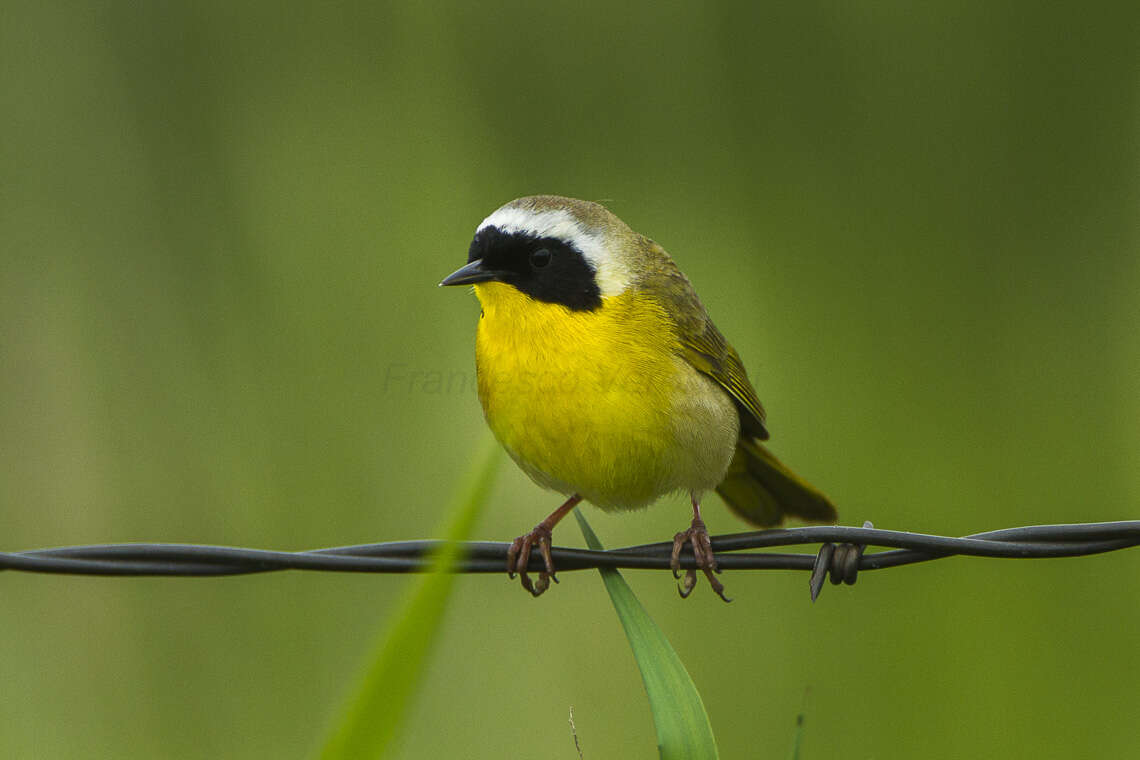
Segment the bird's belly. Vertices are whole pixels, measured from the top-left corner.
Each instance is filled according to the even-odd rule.
[[[553,318],[568,318],[565,310],[554,314],[536,331],[531,323],[506,323],[484,313],[477,341],[478,389],[489,426],[516,462],[539,484],[567,494],[576,493],[606,510],[646,506],[661,495],[678,489],[701,491],[715,487],[724,476],[738,437],[737,412],[725,393],[677,356],[670,336],[662,330],[631,330],[628,318],[615,330],[595,322],[580,330],[570,313],[566,324],[550,323]]]
[[[671,452],[675,443],[672,429],[666,417],[654,408],[654,394],[608,385],[613,378],[590,372],[569,376],[558,375],[540,380],[541,388],[533,392],[519,392],[519,375],[511,377],[488,371],[488,382],[481,382],[487,420],[495,434],[522,469],[542,485],[564,493],[579,493],[601,507],[635,507],[647,504],[661,494],[676,488]]]

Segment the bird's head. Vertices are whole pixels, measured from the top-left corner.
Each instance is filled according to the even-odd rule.
[[[468,263],[442,281],[441,286],[474,284],[481,301],[488,294],[481,284],[502,283],[535,300],[562,305],[576,312],[600,308],[604,299],[621,294],[630,286],[639,268],[638,254],[641,238],[613,214],[599,204],[557,196],[532,196],[514,200],[496,210],[481,223],[469,248]]]

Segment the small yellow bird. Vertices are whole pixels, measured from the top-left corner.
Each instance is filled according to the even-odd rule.
[[[439,283],[444,286],[472,285],[482,307],[475,340],[478,393],[488,426],[516,463],[539,485],[565,494],[568,500],[528,533],[514,540],[508,556],[508,573],[520,573],[522,586],[536,597],[545,591],[555,572],[550,552],[552,528],[583,499],[607,511],[643,508],[669,492],[689,493],[694,514],[690,528],[675,535],[671,565],[676,577],[684,543],[692,545],[696,567],[702,570],[716,593],[726,600],[700,507],[702,493],[715,489],[734,512],[757,527],[775,526],[789,514],[810,521],[834,521],[836,510],[827,497],[791,472],[759,442],[768,439],[764,412],[739,357],[712,322],[692,286],[660,244],[638,234],[600,204],[557,196],[520,197],[496,210],[479,225],[469,250],[468,263]],[[526,572],[535,545],[545,563],[535,584]],[[696,571],[690,568],[680,589],[683,598],[696,586]]]

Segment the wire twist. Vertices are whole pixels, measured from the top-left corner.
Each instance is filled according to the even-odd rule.
[[[824,580],[829,576],[833,585],[845,584],[855,585],[860,564],[867,544],[843,543],[838,545],[826,541],[817,553],[809,584],[809,588],[812,602],[816,600],[823,587]],[[863,529],[873,528],[871,521],[864,521]]]

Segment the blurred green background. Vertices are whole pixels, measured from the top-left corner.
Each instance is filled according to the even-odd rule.
[[[464,261],[472,230],[497,205],[543,191],[599,200],[671,251],[743,358],[769,412],[775,451],[839,502],[842,522],[955,535],[1022,524],[1140,517],[1140,15],[1129,2],[1060,7],[1036,3],[532,4],[63,3],[10,0],[0,10],[0,490],[3,549],[121,541],[203,542],[287,549],[433,536],[455,482],[486,432],[472,387],[475,298],[435,284]],[[682,603],[667,573],[626,574],[701,688],[724,758],[785,756],[805,704],[804,757],[906,758],[1128,756],[1136,751],[1140,555],[1135,551],[1082,559],[1020,562],[958,559],[872,574],[809,605],[804,573],[727,573],[728,607],[703,588]],[[294,573],[225,579],[98,579],[5,573],[0,579],[0,755],[7,757],[302,757],[319,745],[408,579]],[[655,757],[653,726],[634,662],[597,575],[577,572],[536,602],[503,576],[463,576],[402,742],[400,757],[576,758],[566,720],[571,706],[586,758]],[[507,465],[476,537],[506,541],[530,528],[559,501]],[[609,547],[665,539],[689,522],[684,500],[668,498],[646,513],[587,516]],[[705,516],[714,533],[745,529],[712,497]],[[554,535],[558,544],[583,545],[571,521]],[[438,388],[428,372],[467,378]]]

